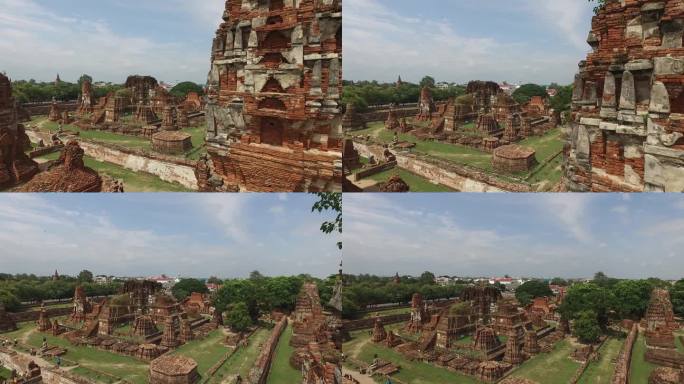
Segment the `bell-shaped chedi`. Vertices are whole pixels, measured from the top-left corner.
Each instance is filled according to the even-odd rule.
[[[382,322],[382,318],[378,317],[375,322],[372,337],[372,341],[376,343],[378,343],[386,339],[387,337],[387,333]]]
[[[157,334],[159,331],[156,326],[151,316],[146,314],[141,314],[135,318],[133,325],[131,329],[131,335],[136,337],[140,337],[144,339],[148,338],[150,336]]]
[[[207,124],[207,149],[215,165],[215,172],[224,179],[226,189],[261,192],[319,191],[339,191],[342,187],[341,151],[342,147],[342,8],[340,0],[324,1],[258,1],[226,2],[223,20],[216,33],[211,52],[212,67],[208,77],[206,116]]]
[[[187,318],[181,318],[180,323],[180,328],[179,339],[180,343],[186,343],[193,340],[194,339],[194,335],[189,321]]]
[[[59,105],[55,99],[53,99],[48,115],[48,120],[53,122],[57,122],[61,121],[62,117],[62,113],[61,109]]]
[[[79,116],[84,116],[93,113],[93,92],[91,80],[85,79],[81,86],[81,94],[79,100],[79,104],[77,112]]]
[[[388,113],[388,116],[386,121],[385,122],[385,128],[388,130],[395,130],[399,128],[400,127],[400,123],[397,117],[397,115],[393,107],[391,107]]]
[[[176,321],[175,316],[168,316],[164,323],[164,328],[161,341],[161,345],[168,348],[174,348],[178,346],[179,342],[176,333]]]
[[[98,173],[90,168],[86,167],[84,163],[84,152],[77,142],[72,140],[68,142],[55,166],[47,171],[39,174],[18,189],[20,192],[100,192],[102,189],[102,180]]]
[[[40,332],[45,332],[51,329],[52,328],[52,324],[48,316],[47,311],[43,305],[42,304],[40,310],[39,314],[39,318],[37,322],[37,330]]]
[[[432,119],[432,115],[436,110],[436,108],[430,88],[426,86],[424,86],[421,91],[419,103],[419,115],[415,118],[419,121],[428,121]]]

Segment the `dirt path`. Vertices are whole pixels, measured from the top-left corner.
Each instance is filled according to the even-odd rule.
[[[356,345],[350,350],[346,350],[347,355],[353,357],[353,358],[357,358],[363,347],[371,341],[370,338],[366,338],[365,340],[361,342]]]
[[[342,371],[343,375],[350,375],[361,384],[376,384],[376,382],[371,378],[356,371],[348,369],[344,367],[343,366]]]

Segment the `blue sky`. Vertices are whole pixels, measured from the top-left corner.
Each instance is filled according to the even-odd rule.
[[[220,25],[225,0],[0,0],[0,53],[0,71],[5,71],[12,79],[24,79],[33,78],[40,81],[53,81],[58,72],[63,80],[75,82],[82,73],[90,74],[95,80],[123,82],[129,74],[142,74],[155,76],[160,80],[169,82],[188,80],[204,83],[209,69],[212,39],[216,28]]]
[[[536,277],[591,277],[595,272],[602,271],[613,277],[636,278],[657,277],[675,279],[684,278],[684,259],[681,252],[684,240],[684,199],[681,195],[561,194],[423,194],[391,195],[348,194],[344,196],[345,232],[345,268],[348,273],[368,273],[388,276],[395,273],[417,275],[427,270],[436,274],[487,277],[504,275]]]
[[[302,273],[323,277],[336,273],[342,255],[336,246],[339,236],[320,233],[321,222],[331,218],[332,214],[311,213],[311,208],[317,197],[309,194],[243,194],[237,195],[167,194],[81,195],[7,195],[0,195],[0,271],[7,273],[32,273],[49,276],[56,268],[60,273],[74,275],[84,268],[98,274],[133,276],[145,276],[161,274],[200,277],[244,277],[255,269],[266,275],[296,275]]]
[[[590,29],[593,5],[584,0],[345,0],[344,23],[345,79],[352,80],[395,81],[398,75],[409,81],[417,82],[425,75],[432,75],[439,81],[463,83],[474,79],[528,83],[571,83],[580,60],[584,59],[589,49],[586,38]]]

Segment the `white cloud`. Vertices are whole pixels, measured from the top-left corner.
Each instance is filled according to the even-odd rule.
[[[587,214],[588,206],[592,199],[591,195],[546,194],[539,195],[537,200],[540,208],[550,216],[554,218],[568,231],[569,235],[581,242],[586,243],[592,242],[593,238],[589,230],[589,218]]]
[[[561,31],[553,36],[576,47],[579,52],[557,53],[551,54],[543,47],[530,46],[528,41],[504,42],[486,34],[475,35],[445,18],[439,19],[403,15],[375,0],[349,0],[345,2],[344,19],[345,78],[352,80],[369,80],[392,81],[399,75],[408,80],[416,81],[426,74],[431,74],[439,80],[463,82],[476,79],[502,81],[570,82],[587,47],[580,36],[586,33],[589,24],[586,18],[586,4],[576,0],[527,0],[515,8],[524,11],[531,16],[519,22],[537,21],[541,24],[547,23],[546,30]],[[508,38],[515,38],[513,31]]]
[[[166,81],[185,80],[203,81],[208,70],[211,42],[210,30],[218,26],[223,7],[220,1],[204,0],[197,2],[174,0],[178,7],[173,10],[184,10],[191,16],[184,28],[201,29],[213,25],[208,31],[205,47],[188,46],[185,42],[160,42],[149,37],[132,35],[127,31],[116,30],[105,20],[86,19],[79,16],[63,17],[33,0],[0,0],[0,37],[0,50],[3,54],[0,71],[5,70],[11,78],[35,78],[39,80],[52,80],[57,72],[65,80],[74,81],[83,73],[88,73],[98,80],[121,82],[130,74],[149,74]],[[163,2],[161,6],[169,7],[168,2]]]

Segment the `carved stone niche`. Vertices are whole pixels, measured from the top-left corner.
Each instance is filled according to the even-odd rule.
[[[674,20],[670,20],[661,22],[662,44],[662,48],[682,48],[683,44],[684,34],[684,20],[678,19]]]
[[[282,146],[284,139],[284,129],[282,121],[278,119],[272,118],[262,118],[260,122],[261,143],[276,146]]]

